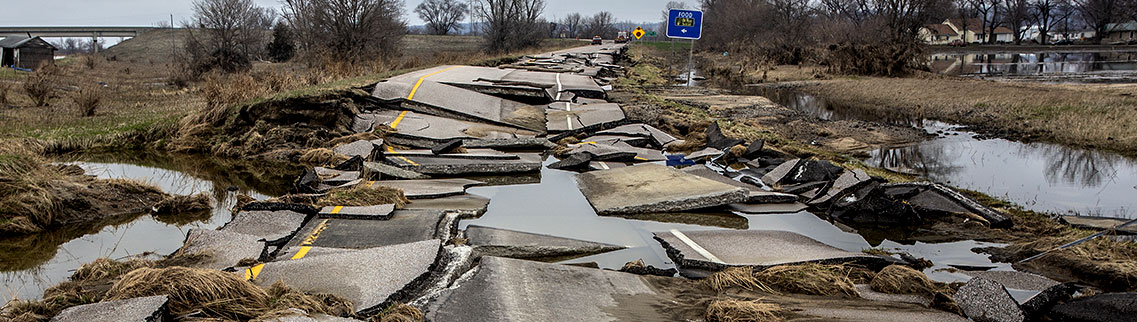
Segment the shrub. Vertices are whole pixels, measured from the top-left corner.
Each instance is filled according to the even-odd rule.
[[[76,95],[72,97],[73,100],[83,116],[88,117],[94,116],[103,99],[103,91],[98,86],[94,86],[83,89]]]
[[[46,106],[50,98],[53,94],[57,79],[58,73],[58,68],[53,65],[48,64],[44,64],[34,72],[28,75],[23,85],[25,92],[32,100],[36,106]]]

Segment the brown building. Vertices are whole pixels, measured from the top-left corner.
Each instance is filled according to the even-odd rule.
[[[0,40],[0,66],[7,67],[14,67],[30,69],[38,68],[42,64],[54,64],[54,54],[57,48],[39,37],[34,37],[30,38],[15,36],[10,36]]]

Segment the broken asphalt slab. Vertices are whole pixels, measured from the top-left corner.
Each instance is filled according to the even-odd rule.
[[[449,239],[449,236],[437,236],[443,223],[444,212],[440,210],[423,209],[407,210],[396,210],[387,220],[347,219],[323,219],[310,221],[287,245],[291,247],[301,245],[340,248],[358,249],[394,245],[433,239]]]
[[[672,230],[665,232],[657,232],[653,234],[655,239],[661,243],[670,258],[678,264],[682,271],[687,270],[693,273],[714,272],[730,266],[750,266],[762,268],[780,265],[807,263],[847,263],[852,262],[869,267],[881,268],[897,261],[889,258],[845,251],[793,232],[766,230],[736,230],[684,231]]]
[[[414,180],[394,180],[374,181],[365,183],[364,186],[369,187],[385,187],[394,188],[402,190],[407,198],[412,199],[423,199],[438,198],[465,194],[466,188],[485,184],[484,182],[467,179],[452,178],[454,179],[436,179]]]
[[[995,281],[976,276],[959,289],[955,295],[956,302],[967,317],[978,322],[1017,322],[1024,321],[1026,317],[1019,304],[1007,291],[1004,286]]]
[[[1054,306],[1049,312],[1048,316],[1057,321],[1132,321],[1137,314],[1137,293],[1131,292],[1127,293],[1107,293],[1081,298]]]
[[[235,215],[231,221],[223,226],[220,230],[226,232],[237,233],[255,236],[264,240],[270,244],[287,239],[293,235],[304,223],[308,216],[297,212],[286,210],[278,210],[276,211],[241,211]]]
[[[194,267],[217,269],[231,268],[243,259],[260,259],[265,250],[266,246],[261,237],[232,232],[202,229],[191,229],[188,233],[183,247],[176,254],[191,255],[204,255],[204,259],[194,264]]]
[[[433,321],[671,321],[677,319],[668,312],[675,300],[672,296],[659,293],[642,276],[626,273],[596,269],[496,257],[483,257],[479,266],[471,278],[445,291],[428,306],[426,320]]]
[[[1068,215],[1064,215],[1060,217],[1062,221],[1076,228],[1095,230],[1099,231],[1104,230],[1113,230],[1122,235],[1137,235],[1137,225],[1131,225],[1117,229],[1115,228],[1131,220],[1129,219],[1102,217]]]
[[[383,204],[385,205],[363,206],[330,206],[321,208],[319,215],[322,218],[360,219],[385,220],[390,218],[395,208],[393,204]]]
[[[378,148],[383,145],[383,140],[379,139],[380,140],[360,140],[338,146],[333,149],[333,153],[350,156],[359,156],[365,159],[369,159]]]
[[[656,164],[644,164],[635,166],[616,169],[590,172],[578,176],[578,186],[598,214],[605,215],[650,213],[681,211],[720,206],[745,201],[748,197],[748,190],[690,174],[668,167]]]
[[[496,70],[472,69],[468,66],[440,66],[393,77],[375,85],[372,95],[380,100],[390,102],[401,102],[403,108],[422,113],[463,120],[485,122],[539,132],[543,132],[545,128],[543,108],[482,93],[462,87],[441,83],[445,81],[475,80],[482,77],[492,77]]]
[[[516,159],[492,159],[460,158],[461,154],[427,155],[393,154],[387,153],[386,160],[398,167],[408,170],[429,175],[455,175],[516,173],[535,172],[540,171],[542,160],[541,155],[536,153],[516,153]]]
[[[516,258],[542,258],[591,255],[623,249],[626,247],[553,236],[535,234],[511,230],[471,225],[465,229],[465,236],[469,245],[474,246],[480,255]]]
[[[650,138],[658,148],[662,148],[678,140],[677,139],[663,131],[649,125],[643,124],[629,124],[606,130],[597,132],[596,135],[612,135],[638,137]]]
[[[887,190],[913,188],[923,189],[922,193],[930,192],[937,194],[936,198],[927,195],[923,197],[910,200],[915,208],[927,210],[948,212],[962,210],[979,216],[988,222],[992,228],[1009,228],[1014,225],[1010,217],[980,203],[969,197],[949,187],[940,184],[928,182],[919,182],[915,183],[898,183],[881,185]]]
[[[748,198],[745,203],[795,203],[798,198],[796,195],[767,191],[757,186],[732,179],[718,173],[704,165],[694,165],[682,169],[681,171],[719,182],[742,188],[749,190]]]
[[[574,104],[570,102],[557,102],[549,105],[546,110],[546,126],[549,133],[592,131],[627,121],[625,113],[619,105],[614,103],[592,104]]]
[[[462,195],[431,199],[419,199],[407,204],[404,210],[428,209],[431,210],[456,211],[468,216],[474,217],[479,216],[485,213],[489,205],[490,199],[480,196],[467,194],[468,195]]]
[[[461,120],[424,114],[411,111],[385,110],[381,110],[359,115],[356,117],[387,126],[397,131],[387,134],[388,141],[399,144],[423,147],[457,139],[468,140],[508,140],[526,138],[534,138],[539,132],[491,124]]]
[[[390,177],[400,179],[429,179],[429,176],[419,173],[383,163],[375,162],[363,162],[363,169],[372,173],[377,173],[385,177]]]
[[[735,203],[728,205],[730,210],[747,214],[752,214],[756,215],[761,214],[772,214],[795,213],[808,209],[808,206],[804,204],[796,202],[790,203],[780,203],[758,204]]]
[[[428,240],[418,242],[365,249],[347,252],[327,253],[320,256],[307,257],[266,263],[254,279],[254,283],[266,287],[278,281],[282,281],[291,288],[310,293],[330,293],[346,298],[354,304],[356,312],[364,315],[382,310],[384,305],[397,301],[408,301],[410,296],[409,289],[414,289],[429,273],[436,260],[441,244],[441,240]]]
[[[150,322],[165,321],[166,309],[168,297],[164,295],[160,295],[94,303],[67,308],[51,319],[52,322],[78,322],[101,321],[144,322]]]

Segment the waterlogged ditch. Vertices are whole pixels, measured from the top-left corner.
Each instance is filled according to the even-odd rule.
[[[916,126],[937,137],[910,146],[882,148],[872,152],[866,163],[872,166],[920,176],[932,181],[947,183],[953,186],[978,191],[1013,202],[1031,210],[1053,213],[1126,218],[1136,218],[1137,200],[1131,197],[1137,193],[1137,160],[1112,153],[1044,143],[1024,143],[1001,139],[986,138],[955,125],[899,115],[875,115],[835,106],[823,98],[789,89],[766,89],[765,94],[772,100],[787,107],[827,120],[864,120]]]
[[[144,213],[112,218],[102,222],[79,225],[32,235],[0,239],[0,278],[5,286],[3,293],[5,303],[13,297],[24,299],[39,299],[45,289],[66,280],[77,267],[101,257],[119,258],[151,252],[164,256],[181,247],[186,232],[192,228],[214,229],[229,221],[238,195],[245,194],[259,200],[284,193],[288,186],[287,176],[294,172],[258,164],[256,168],[237,162],[227,162],[205,157],[181,155],[126,154],[115,156],[85,156],[78,160],[61,160],[79,165],[89,174],[102,178],[121,178],[138,180],[157,187],[168,194],[189,195],[204,193],[210,197],[213,211],[171,218],[154,216]]]

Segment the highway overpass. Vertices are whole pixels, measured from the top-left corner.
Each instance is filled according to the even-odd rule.
[[[4,26],[0,26],[0,36],[14,36],[65,37],[134,37],[141,33],[158,28],[152,27],[128,26],[20,26],[14,27]]]

